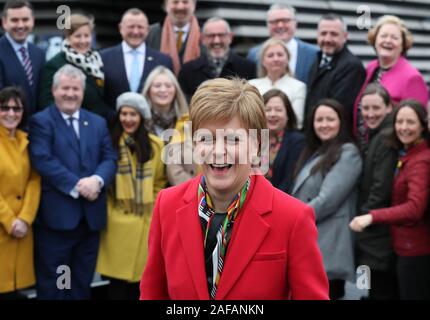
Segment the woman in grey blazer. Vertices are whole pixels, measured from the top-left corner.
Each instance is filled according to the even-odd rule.
[[[352,234],[348,227],[351,217],[355,216],[357,195],[356,188],[362,168],[362,161],[359,150],[352,142],[345,119],[343,107],[340,103],[332,99],[323,99],[315,107],[309,121],[306,137],[306,145],[299,159],[295,172],[295,180],[292,192],[293,196],[305,202],[314,209],[319,236],[318,243],[322,253],[325,267],[330,284],[330,299],[340,299],[344,294],[345,280],[354,281],[354,274],[353,243]]]

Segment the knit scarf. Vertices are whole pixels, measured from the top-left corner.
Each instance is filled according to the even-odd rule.
[[[216,235],[217,243],[212,254],[212,280],[213,278],[212,288],[209,288],[211,298],[215,300],[216,293],[223,270],[224,262],[227,249],[231,236],[232,227],[236,218],[246,199],[247,194],[252,179],[248,178],[245,184],[238,194],[235,197],[227,210],[227,214]],[[206,247],[208,232],[215,213],[213,209],[213,203],[206,186],[205,178],[203,175],[199,185],[198,192],[199,216],[202,221],[205,236],[204,241],[204,247]]]
[[[173,26],[173,21],[168,15],[163,22],[160,50],[163,53],[168,54],[172,59],[175,73],[177,76],[181,68],[181,64],[178,51],[176,45],[176,35]],[[188,33],[187,38],[185,52],[183,58],[183,63],[196,59],[200,56],[200,48],[199,44],[200,38],[200,32],[198,22],[195,16],[193,16],[190,23],[190,29]]]
[[[144,173],[144,164],[136,161],[136,168],[134,176],[132,167],[133,157],[131,150],[135,148],[136,141],[132,137],[125,133],[124,132],[119,141],[119,157],[115,183],[115,199],[120,202],[126,213],[132,213],[138,215],[143,215],[144,206],[143,205],[143,184],[145,176]]]
[[[72,48],[67,40],[62,41],[62,46],[61,50],[65,53],[65,57],[68,62],[81,69],[86,73],[94,77],[94,78],[104,80],[104,74],[102,70],[103,64],[100,54],[98,52],[91,49],[86,53],[84,54],[78,52]]]

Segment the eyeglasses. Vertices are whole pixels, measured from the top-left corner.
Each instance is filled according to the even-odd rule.
[[[11,110],[15,113],[22,113],[23,111],[23,107],[16,106],[12,106],[2,105],[4,106],[0,106],[0,111],[3,112],[9,112]]]
[[[215,39],[216,37],[223,38],[227,37],[230,34],[228,33],[215,33],[211,34],[204,34],[206,38],[207,37],[211,39]]]
[[[287,24],[295,20],[294,18],[279,18],[281,19],[269,20],[268,19],[268,24],[275,25],[276,25],[280,22],[281,22],[285,24]]]

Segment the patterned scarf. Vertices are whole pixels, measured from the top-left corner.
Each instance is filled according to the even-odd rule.
[[[177,118],[175,110],[173,108],[168,112],[163,112],[159,111],[154,107],[151,108],[152,122],[152,128],[149,132],[156,134],[154,135],[160,136],[162,131],[163,131],[170,128],[174,128]]]
[[[98,52],[91,49],[86,53],[84,54],[78,52],[72,48],[67,40],[62,41],[62,46],[61,50],[65,53],[66,60],[70,63],[84,71],[85,73],[90,75],[97,79],[104,80],[104,74],[102,70],[103,64],[100,54]]]
[[[145,178],[144,165],[143,163],[136,162],[136,167],[135,176],[133,176],[132,164],[133,158],[132,150],[134,150],[136,143],[134,139],[125,133],[124,132],[119,141],[119,153],[118,168],[115,183],[115,197],[116,201],[120,202],[126,213],[132,213],[138,215],[143,215],[144,206],[143,205],[143,183]]]
[[[212,253],[212,257],[211,261],[212,265],[212,288],[209,288],[211,299],[215,299],[217,289],[223,270],[224,262],[228,245],[231,237],[232,228],[235,220],[246,199],[247,194],[252,179],[248,178],[244,186],[236,196],[228,207],[226,216],[219,229],[217,232],[216,237],[217,243]],[[212,201],[206,187],[205,177],[202,175],[198,190],[199,216],[201,220],[205,236],[204,241],[204,247],[206,248],[210,226],[215,214],[213,207]]]

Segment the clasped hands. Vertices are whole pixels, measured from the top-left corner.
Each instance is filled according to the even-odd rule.
[[[90,177],[83,178],[79,180],[76,186],[76,189],[79,194],[85,198],[90,201],[93,201],[97,199],[99,194],[101,190],[101,188],[99,180],[94,176],[90,176]]]
[[[27,223],[24,220],[17,218],[12,223],[11,235],[14,237],[18,239],[21,239],[25,237],[28,232],[29,227]]]

